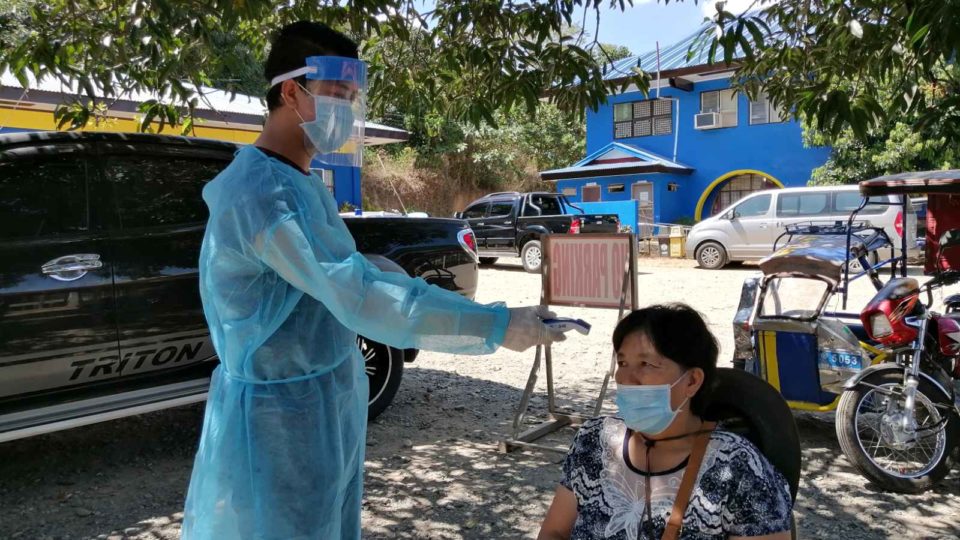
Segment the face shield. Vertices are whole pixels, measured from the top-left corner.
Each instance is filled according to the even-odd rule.
[[[271,80],[272,87],[286,80],[305,76],[307,83],[300,89],[313,97],[315,114],[312,120],[303,119],[301,126],[307,146],[315,151],[314,159],[331,166],[343,166],[360,167],[362,160],[366,106],[366,64],[358,59],[329,56],[315,56],[306,59],[306,66],[280,75]]]

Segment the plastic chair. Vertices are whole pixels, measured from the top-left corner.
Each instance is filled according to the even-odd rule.
[[[801,471],[801,449],[799,435],[793,414],[783,397],[770,385],[754,375],[744,371],[728,368],[718,368],[716,381],[711,400],[704,415],[705,420],[722,422],[724,429],[740,435],[751,441],[777,470],[783,474],[789,485],[791,497],[795,503]],[[796,539],[796,527],[794,522],[792,534]]]

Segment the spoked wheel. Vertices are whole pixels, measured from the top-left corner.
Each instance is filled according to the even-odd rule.
[[[369,382],[368,421],[374,419],[388,407],[394,398],[399,387],[402,378],[404,359],[404,352],[358,335],[357,344],[364,359],[365,369]]]
[[[921,379],[917,390],[913,414],[907,415],[904,410],[903,375],[902,369],[877,372],[865,378],[862,384],[843,393],[838,406],[836,426],[838,438],[843,452],[859,472],[886,490],[907,493],[922,492],[938,482],[949,473],[952,463],[951,455],[956,447],[958,438],[958,419],[952,408],[952,401],[930,382]]]

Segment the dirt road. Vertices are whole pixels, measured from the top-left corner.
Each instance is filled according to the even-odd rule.
[[[561,456],[541,452],[496,453],[496,442],[507,433],[534,355],[503,351],[485,358],[422,353],[414,364],[408,366],[396,402],[368,429],[366,494],[363,517],[365,538],[534,538],[559,477]],[[0,445],[0,538],[104,538],[177,539],[183,501],[198,437],[203,407],[191,406]],[[838,450],[831,417],[799,416],[798,421],[804,446],[804,470],[796,511],[801,538],[879,539],[884,538],[960,538],[960,479],[957,472],[935,491],[913,496],[880,493],[854,472]],[[719,271],[698,270],[689,261],[643,260],[639,278],[641,304],[681,300],[704,312],[722,344],[721,361],[728,364],[732,348],[731,322],[743,278],[756,270],[750,266]],[[559,308],[560,314],[581,317],[595,324],[590,337],[573,336],[555,348],[557,388],[561,406],[582,410],[592,402],[610,358],[609,339],[616,317],[616,312]],[[509,263],[481,271],[480,302],[506,299],[511,306],[537,303],[540,279]],[[870,293],[866,288],[856,288],[851,306],[860,306]],[[531,405],[534,416],[546,410],[545,398],[537,397]],[[552,438],[557,444],[568,444],[572,431]]]

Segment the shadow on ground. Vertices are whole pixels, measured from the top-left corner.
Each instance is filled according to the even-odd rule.
[[[535,535],[560,477],[562,455],[535,451],[499,454],[496,442],[509,433],[513,410],[519,400],[521,388],[440,370],[409,367],[394,405],[370,425],[368,437],[366,493],[363,508],[363,538],[528,538]],[[202,419],[202,406],[190,406],[0,445],[0,538],[107,538],[178,539],[182,506]],[[797,416],[804,448],[804,470],[796,511],[801,538],[952,538],[960,535],[955,518],[960,510],[960,490],[956,473],[935,491],[915,496],[882,493],[858,475],[841,455],[830,418]],[[560,407],[580,411],[590,409],[592,396],[584,395],[558,401]],[[530,424],[542,418],[547,405],[542,395],[532,401]],[[565,430],[548,440],[563,447],[572,440],[572,430]],[[591,387],[599,386],[599,380],[584,381]]]
[[[802,538],[850,538],[865,539],[908,538],[960,538],[960,525],[956,517],[960,511],[960,476],[956,470],[935,489],[922,494],[912,495],[885,492],[861,476],[843,456],[836,438],[833,415],[800,413],[796,417],[803,448],[803,473],[795,512]]]

